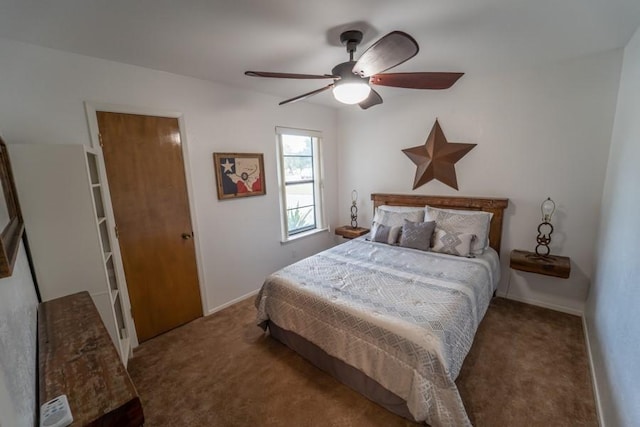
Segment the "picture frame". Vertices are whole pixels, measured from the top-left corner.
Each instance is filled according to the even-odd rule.
[[[217,195],[219,200],[223,200],[262,195],[266,195],[266,190],[264,172],[264,161],[262,153],[213,153],[213,157],[217,188]]]
[[[0,255],[0,278],[10,277],[12,274],[24,229],[24,223],[18,198],[8,152],[5,142],[0,137],[0,170],[1,190],[4,194],[4,204],[0,210]]]

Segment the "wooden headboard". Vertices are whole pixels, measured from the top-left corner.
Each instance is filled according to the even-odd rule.
[[[370,196],[374,204],[374,209],[381,205],[410,206],[423,207],[427,205],[437,208],[449,209],[478,210],[493,213],[489,231],[490,246],[500,255],[500,251],[504,211],[508,205],[508,199],[504,198],[488,198],[466,197],[440,196],[415,195],[385,194],[375,193]]]

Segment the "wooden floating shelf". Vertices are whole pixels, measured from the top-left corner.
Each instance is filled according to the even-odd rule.
[[[370,229],[359,227],[343,226],[335,229],[335,234],[341,236],[346,239],[352,239],[363,235],[368,233]]]
[[[512,250],[510,260],[510,267],[517,270],[546,275],[563,278],[570,278],[571,262],[569,257],[551,255],[547,256],[538,256],[536,253],[522,250]]]

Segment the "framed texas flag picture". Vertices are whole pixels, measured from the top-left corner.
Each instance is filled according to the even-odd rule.
[[[260,195],[266,194],[264,178],[264,162],[262,153],[213,153],[214,165],[216,173],[218,199],[222,200],[227,199]]]

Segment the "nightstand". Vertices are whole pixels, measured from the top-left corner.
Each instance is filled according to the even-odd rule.
[[[569,278],[571,268],[570,257],[556,256],[551,255],[543,257],[539,256],[533,252],[518,250],[512,250],[510,258],[510,267],[514,269],[534,273],[563,278]]]
[[[370,230],[367,228],[359,227],[355,228],[348,226],[342,226],[335,229],[335,234],[341,236],[346,239],[352,239],[367,234]]]

